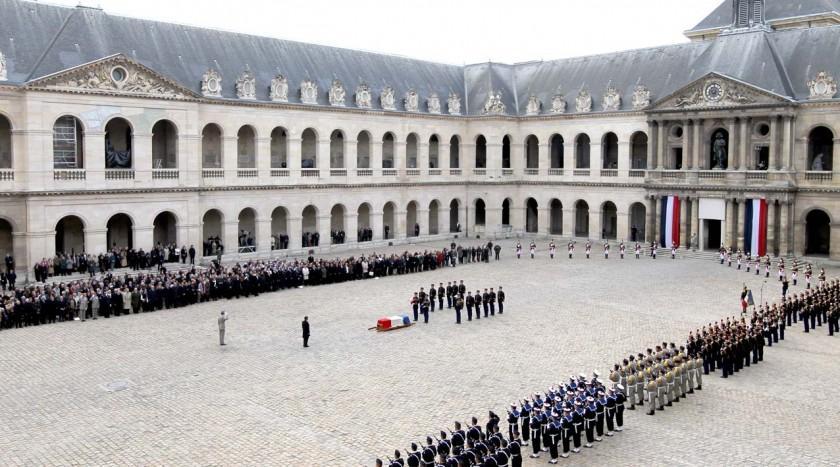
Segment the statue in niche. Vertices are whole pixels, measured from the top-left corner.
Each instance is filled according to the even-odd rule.
[[[728,144],[722,132],[718,132],[716,135],[712,145],[713,157],[713,170],[719,170],[726,169],[727,165],[727,148]]]
[[[811,170],[814,171],[825,171],[824,157],[822,153],[818,153],[812,162]]]

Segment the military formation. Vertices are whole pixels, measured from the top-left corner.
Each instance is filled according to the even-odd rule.
[[[456,324],[462,324],[462,310],[466,307],[467,321],[472,321],[475,313],[475,320],[481,320],[482,311],[485,319],[495,315],[498,307],[498,313],[503,315],[506,296],[501,285],[497,291],[492,287],[470,293],[462,280],[457,282],[449,281],[446,286],[441,282],[437,286],[433,283],[429,286],[428,291],[422,286],[418,292],[414,292],[409,302],[411,306],[414,322],[419,321],[419,315],[423,316],[424,323],[428,323],[430,312],[435,312],[436,306],[438,310],[443,310],[445,302],[447,309],[454,309],[455,313]]]

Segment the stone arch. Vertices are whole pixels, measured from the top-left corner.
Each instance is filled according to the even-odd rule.
[[[383,239],[393,239],[396,231],[396,207],[395,203],[388,201],[383,207]]]
[[[833,171],[833,160],[834,134],[827,126],[817,126],[810,131],[808,135],[808,144],[807,165],[806,170],[823,171]]]
[[[644,203],[640,202],[635,202],[630,207],[628,215],[629,215],[630,236],[629,240],[635,242],[644,242],[646,238],[647,209]]]
[[[152,128],[152,163],[154,169],[174,169],[178,167],[178,128],[171,120],[163,119],[156,122]]]
[[[539,140],[536,136],[532,134],[527,137],[525,143],[525,160],[526,168],[531,169],[539,169]]]
[[[317,246],[320,242],[318,211],[317,207],[313,205],[307,205],[302,211],[302,245],[305,247]]]
[[[428,149],[429,153],[429,157],[428,164],[430,169],[437,169],[441,167],[440,161],[439,148],[439,138],[435,133],[429,138]]]
[[[371,137],[369,131],[360,131],[357,136],[357,168],[363,169],[367,169],[371,168]]]
[[[412,168],[410,169],[418,168],[418,136],[414,133],[410,133],[406,139],[406,153],[405,168]]]
[[[202,217],[202,235],[204,243],[204,256],[217,254],[223,246],[222,241],[223,232],[222,230],[224,219],[223,213],[217,209],[208,209]]]
[[[318,156],[317,152],[318,146],[318,133],[312,128],[307,128],[302,132],[301,139],[301,168],[318,168]]]
[[[618,169],[618,138],[616,134],[612,132],[607,132],[602,138],[602,169]]]
[[[555,198],[550,201],[550,217],[549,232],[553,235],[563,235],[563,209],[562,202]]]
[[[643,131],[636,131],[631,137],[631,145],[630,149],[631,163],[631,168],[637,170],[642,170],[647,169],[648,147],[648,135]]]
[[[55,229],[55,253],[76,254],[85,252],[85,231],[86,225],[84,221],[81,217],[74,215],[68,215],[61,218],[57,223]]]
[[[395,167],[395,135],[391,132],[387,132],[383,135],[382,144],[382,169],[391,169]]]
[[[450,139],[450,152],[449,163],[450,169],[456,169],[460,168],[460,137],[457,135],[453,135]]]
[[[126,119],[122,117],[114,117],[107,122],[105,126],[105,169],[128,169],[133,167],[133,128],[130,122]]]
[[[486,168],[487,162],[487,157],[486,138],[482,135],[478,135],[475,141],[475,168],[480,168],[478,169]]]
[[[601,226],[600,239],[609,239],[613,240],[617,239],[617,206],[611,201],[606,201],[601,206]]]
[[[406,221],[407,237],[415,237],[419,236],[420,226],[419,224],[420,220],[418,217],[418,203],[415,201],[410,201],[406,207]]]
[[[289,245],[288,219],[289,217],[288,210],[283,206],[279,206],[274,208],[271,214],[271,232],[272,242],[271,249],[274,250],[288,249]]]
[[[7,254],[14,256],[14,235],[13,237],[14,228],[11,222],[1,217],[0,218],[0,258],[5,258]],[[8,272],[5,265],[5,261],[0,260],[0,271],[4,272]]]
[[[440,202],[437,200],[432,200],[429,205],[428,218],[428,231],[429,235],[439,235],[439,220]]]
[[[450,202],[449,209],[449,233],[455,233],[460,231],[460,200],[454,199]]]
[[[156,215],[153,221],[153,243],[155,246],[159,244],[165,246],[172,244],[177,245],[177,218],[175,214],[170,211],[163,211]]]
[[[257,136],[256,131],[251,125],[244,125],[238,130],[237,137],[237,168],[244,169],[252,169],[256,168],[256,140]]]
[[[581,133],[576,137],[575,144],[575,168],[580,169],[590,169],[590,137],[585,133]]]
[[[73,115],[63,115],[54,121],[53,130],[53,167],[56,169],[80,169],[84,168],[84,138],[85,130],[81,120]]]
[[[502,139],[502,167],[510,169],[511,167],[511,138],[509,135],[505,135]]]
[[[344,205],[339,203],[334,205],[331,209],[330,214],[330,227],[332,243],[335,244],[343,244],[346,239],[346,232],[345,223],[346,209]]]
[[[108,250],[112,249],[133,248],[134,239],[133,220],[128,214],[122,213],[117,213],[110,217],[106,224],[106,243]]]
[[[358,230],[357,235],[357,241],[362,242],[371,241],[373,233],[371,229],[372,225],[371,220],[371,216],[372,208],[370,204],[365,202],[360,204],[357,210],[357,226]]]
[[[474,224],[478,226],[484,226],[486,221],[486,206],[485,201],[481,198],[477,198],[474,202]]]
[[[575,236],[588,238],[590,234],[589,229],[589,207],[587,202],[583,200],[578,200],[575,204],[575,223],[574,232]]]
[[[202,168],[222,168],[223,145],[222,143],[223,133],[221,127],[217,124],[213,123],[209,123],[203,127],[201,144],[202,148]]]
[[[512,200],[509,198],[505,198],[502,203],[502,217],[501,224],[507,226],[511,226],[511,210]]]
[[[278,126],[273,129],[270,135],[270,165],[272,169],[281,168],[288,168],[288,131],[283,126]]]
[[[537,233],[539,230],[539,206],[537,201],[533,197],[528,197],[525,203],[526,216],[525,229],[527,233]]]
[[[237,233],[238,249],[239,253],[246,253],[255,252],[257,247],[256,223],[257,217],[256,209],[250,207],[246,207],[239,212],[238,217]]]
[[[564,168],[564,139],[562,135],[558,134],[553,134],[550,139],[550,167],[554,169]]]
[[[830,243],[831,237],[831,219],[827,211],[817,208],[808,211],[805,216],[805,249],[804,254],[809,255],[822,256],[826,256],[830,255],[831,247]]]
[[[330,168],[345,168],[345,138],[344,133],[340,130],[335,130],[331,133],[330,140]]]

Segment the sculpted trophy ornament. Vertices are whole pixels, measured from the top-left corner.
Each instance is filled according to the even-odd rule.
[[[539,115],[541,111],[541,103],[537,96],[532,94],[529,98],[526,108],[526,115]]]
[[[561,93],[559,87],[557,92],[552,98],[552,104],[551,113],[566,113],[567,104],[565,100],[565,96]]]
[[[236,91],[238,99],[252,100],[256,100],[256,87],[255,78],[252,72],[246,69],[238,78],[236,82]]]
[[[372,97],[371,92],[369,87],[366,83],[362,83],[357,86],[355,97],[357,107],[362,108],[368,109],[372,107]]]
[[[396,110],[395,103],[395,99],[394,90],[390,86],[386,86],[380,93],[380,104],[383,110]]]
[[[300,94],[301,102],[305,104],[317,104],[317,99],[318,93],[317,84],[313,81],[308,79],[301,82],[300,89]]]
[[[269,92],[270,98],[272,101],[279,102],[288,102],[288,79],[281,74],[279,74],[274,78],[272,79]]]
[[[632,100],[633,110],[641,110],[647,108],[650,104],[650,92],[648,88],[642,85],[637,85],[634,90]]]
[[[211,68],[206,71],[202,77],[201,90],[203,96],[208,97],[221,97],[222,82],[220,74],[215,70]]]
[[[576,98],[576,111],[579,113],[583,113],[590,112],[592,108],[592,98],[589,92],[585,89],[581,89],[581,90]]]
[[[441,114],[441,106],[439,97],[437,93],[432,93],[427,100],[427,108],[429,113],[434,114]]]
[[[501,91],[491,91],[486,100],[482,113],[484,115],[502,115],[506,113],[506,106],[502,100],[502,96]]]
[[[2,52],[0,52],[0,81],[4,81],[7,80],[7,64],[6,59]]]
[[[617,90],[614,86],[609,86],[606,91],[602,98],[602,110],[610,112],[619,111],[621,103],[621,99],[620,95]]]
[[[334,106],[338,106],[342,107],[345,106],[346,92],[344,87],[340,80],[334,79],[331,85],[329,93],[329,101],[330,105]]]
[[[810,92],[809,99],[832,99],[837,92],[837,81],[826,71],[819,71],[815,78],[806,82]]]
[[[455,93],[450,93],[448,97],[448,111],[450,115],[461,115],[461,104],[460,97]]]
[[[411,112],[417,112],[419,109],[419,96],[415,89],[411,89],[407,91],[404,100],[405,110]]]

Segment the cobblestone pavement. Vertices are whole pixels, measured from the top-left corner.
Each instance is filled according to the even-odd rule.
[[[3,386],[0,407],[0,465],[227,465],[346,466],[373,465],[373,460],[472,415],[485,416],[488,409],[501,411],[508,403],[582,371],[605,370],[619,357],[662,340],[682,340],[690,329],[738,310],[738,293],[744,281],[760,294],[761,279],[702,260],[605,260],[601,257],[548,260],[545,250],[535,259],[514,260],[512,243],[506,242],[502,261],[377,280],[266,294],[253,298],[107,320],[65,323],[0,333],[0,364]],[[840,452],[836,439],[840,337],[829,338],[825,327],[805,336],[798,327],[788,331],[784,344],[766,349],[765,362],[728,380],[707,377],[702,391],[652,417],[628,411],[625,432],[560,463],[564,465],[836,465]],[[455,326],[451,310],[433,313],[430,324],[390,333],[368,332],[378,316],[406,312],[411,291],[434,282],[463,279],[470,289],[503,285],[508,297],[505,315]],[[227,347],[218,346],[215,318],[221,309],[231,310]],[[301,349],[300,319],[309,314],[313,332],[310,349]],[[780,294],[780,285],[772,280],[765,287],[764,296]],[[537,461],[526,459],[526,466],[546,465],[546,455]]]

